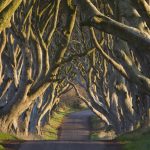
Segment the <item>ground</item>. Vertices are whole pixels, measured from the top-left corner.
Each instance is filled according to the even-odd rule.
[[[109,127],[99,118],[95,115],[92,115],[90,118],[90,123],[91,127],[90,138],[92,140],[111,140],[115,139],[117,135],[116,135],[114,130],[110,127]]]
[[[125,143],[124,145],[124,149],[122,150],[150,150],[150,129],[149,127],[147,128],[138,129],[132,132],[128,133],[126,133],[118,137],[117,140],[121,141],[121,142]]]
[[[94,150],[149,150],[150,145],[149,140],[150,142],[150,128],[140,129],[137,130],[133,132],[127,133],[118,137],[117,140],[121,142],[122,144],[117,143],[115,140],[103,141],[106,137],[106,135],[104,139],[104,133],[103,135],[104,130],[99,131],[105,127],[101,120],[94,116],[92,112],[88,110],[84,110],[84,111],[75,112],[68,114],[67,115],[64,120],[63,123],[62,122],[62,116],[66,116],[63,114],[55,114],[54,116],[55,120],[54,118],[52,125],[54,125],[58,126],[62,123],[61,127],[59,138],[59,140],[56,140],[56,138],[50,138],[54,140],[55,141],[18,141],[16,137],[8,134],[4,134],[0,133],[0,138],[1,144],[5,145],[4,146],[9,148],[9,149],[6,150],[35,150],[33,149],[40,150],[49,150],[47,149],[54,150],[81,150],[79,149]],[[4,150],[4,147],[0,145],[0,150]],[[94,140],[99,140],[97,141],[92,141]],[[92,131],[91,133],[91,129],[92,127]]]
[[[82,110],[84,111],[76,112],[72,113],[67,116],[66,117],[62,125],[60,136],[59,140],[55,141],[30,141],[22,142],[20,145],[19,150],[63,150],[84,150],[82,149],[91,150],[121,150],[121,144],[118,143],[114,141],[90,141],[90,134],[89,119],[92,114],[93,116],[93,113],[89,110]]]

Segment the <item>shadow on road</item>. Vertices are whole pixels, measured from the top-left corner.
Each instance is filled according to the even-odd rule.
[[[2,144],[8,149],[6,150],[85,150],[83,149],[90,150],[121,150],[121,144],[115,141],[25,141],[23,142],[22,140],[22,143],[16,142],[10,142],[6,144]]]

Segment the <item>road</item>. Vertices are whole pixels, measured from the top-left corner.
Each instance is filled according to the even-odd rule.
[[[76,112],[72,113],[64,119],[64,121],[62,125],[61,130],[60,140],[69,140],[74,141],[76,140],[80,141],[82,141],[80,140],[85,141],[89,140],[90,131],[89,122],[89,117],[94,114],[89,110],[83,110],[85,111]]]
[[[22,144],[21,145],[19,149],[20,150],[121,150],[120,147],[120,145],[116,143],[112,142],[98,142],[82,141],[40,141],[36,142],[32,141],[34,142],[26,142]]]
[[[30,141],[22,142],[18,148],[16,149],[23,150],[121,150],[121,145],[113,141],[90,141],[89,138],[90,131],[89,128],[89,117],[94,114],[91,111],[87,110],[85,111],[83,111],[72,113],[65,118],[63,123],[61,129],[60,137],[58,141]]]

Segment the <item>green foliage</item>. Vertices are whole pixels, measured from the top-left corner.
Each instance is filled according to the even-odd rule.
[[[149,150],[150,148],[150,128],[146,128],[146,129],[137,130],[133,132],[122,135],[117,138],[117,140],[121,141],[121,142],[125,143],[124,146],[124,150]]]

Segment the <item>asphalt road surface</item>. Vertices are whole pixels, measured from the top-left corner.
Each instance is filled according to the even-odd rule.
[[[89,140],[90,131],[89,122],[89,117],[94,114],[89,110],[83,110],[85,111],[76,112],[72,113],[64,119],[64,121],[61,128],[60,140],[69,140],[74,141],[76,140],[85,141]]]
[[[83,141],[39,141],[37,142],[26,142],[22,144],[21,145],[19,149],[20,150],[121,150],[120,145],[114,142],[99,142]]]
[[[121,150],[121,146],[119,143],[112,141],[106,141],[108,142],[102,141],[90,141],[89,138],[90,131],[89,130],[89,117],[94,114],[91,111],[87,110],[85,111],[83,111],[72,113],[65,118],[61,128],[60,137],[58,141],[30,141],[22,142],[17,149],[18,150]]]

